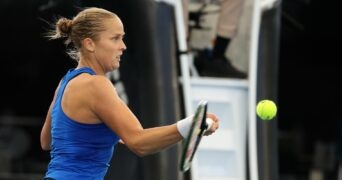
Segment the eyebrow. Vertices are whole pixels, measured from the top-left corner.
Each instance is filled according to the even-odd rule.
[[[114,33],[113,36],[119,36],[117,35],[121,36],[124,36],[126,34],[124,33]]]

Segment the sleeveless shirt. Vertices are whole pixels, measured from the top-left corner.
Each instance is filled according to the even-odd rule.
[[[78,69],[70,69],[63,78],[54,103],[51,114],[51,148],[50,155],[51,159],[49,163],[47,172],[45,177],[52,178],[58,180],[72,179],[93,180],[102,180],[107,172],[114,150],[119,138],[116,134],[103,123],[97,124],[86,124],[77,122],[69,117],[64,113],[61,105],[64,89],[70,80],[82,73],[88,73],[95,76],[95,71],[87,67]]]

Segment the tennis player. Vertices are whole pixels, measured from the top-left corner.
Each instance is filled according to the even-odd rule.
[[[40,138],[42,150],[50,150],[51,158],[44,179],[65,180],[63,179],[102,180],[106,173],[116,144],[121,140],[132,151],[139,156],[143,156],[163,150],[180,141],[187,135],[192,120],[191,116],[174,124],[166,126],[144,129],[136,117],[127,106],[119,97],[111,81],[106,77],[106,73],[117,69],[120,65],[120,57],[126,49],[123,39],[125,34],[123,24],[117,15],[104,9],[92,7],[81,10],[73,19],[61,18],[56,22],[56,27],[48,37],[52,39],[64,38],[66,44],[71,43],[74,47],[67,53],[77,60],[77,67],[69,70],[59,83],[42,128]],[[208,112],[208,117],[212,119],[214,123],[206,133],[208,135],[214,132],[218,127],[218,116]]]

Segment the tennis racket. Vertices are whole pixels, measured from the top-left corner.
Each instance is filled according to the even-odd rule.
[[[207,101],[200,101],[195,112],[193,119],[188,136],[187,137],[183,142],[183,146],[180,164],[180,171],[185,172],[190,169],[191,163],[199,145],[202,137],[205,131],[208,127],[208,125],[206,122],[207,105]]]

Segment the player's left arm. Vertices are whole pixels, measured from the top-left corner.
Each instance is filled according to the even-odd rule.
[[[44,150],[50,150],[51,140],[51,111],[56,98],[56,95],[58,91],[60,84],[59,84],[54,94],[54,96],[49,108],[48,113],[47,113],[45,121],[41,131],[40,138],[41,148]]]

